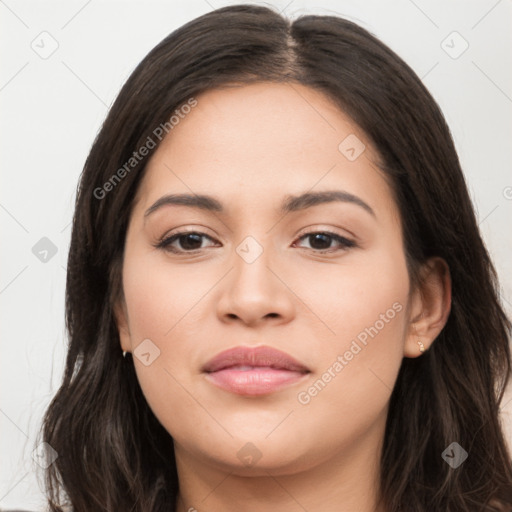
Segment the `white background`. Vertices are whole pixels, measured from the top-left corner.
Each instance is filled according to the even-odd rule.
[[[120,87],[147,52],[174,29],[193,18],[219,7],[235,3],[218,0],[174,1],[103,1],[99,0],[37,1],[0,0],[2,63],[0,71],[1,133],[1,157],[0,220],[2,237],[0,287],[1,317],[0,406],[0,507],[42,509],[44,504],[31,457],[42,414],[61,379],[65,352],[64,305],[65,271],[76,185],[91,143]],[[509,315],[512,311],[512,239],[509,226],[512,212],[512,64],[512,3],[508,0],[454,0],[278,1],[268,2],[292,17],[308,13],[339,14],[367,28],[400,55],[417,72],[440,105],[451,128],[487,246],[495,262],[501,280],[503,301]],[[44,264],[32,253],[32,248],[42,237],[50,238],[58,252]],[[454,60],[440,45],[450,45],[452,54],[463,49],[464,40],[450,34],[456,30],[470,47]],[[503,409],[508,438],[512,439],[509,416],[512,401]],[[59,46],[51,56],[43,59],[30,45],[42,52],[52,48],[52,44]],[[512,400],[512,392],[503,403]]]

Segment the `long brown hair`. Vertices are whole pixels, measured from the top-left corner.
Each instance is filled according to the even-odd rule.
[[[364,130],[381,156],[380,166],[391,183],[403,224],[404,246],[411,283],[418,283],[420,265],[432,256],[441,256],[449,265],[452,281],[452,308],[446,325],[427,353],[416,359],[404,358],[391,398],[382,454],[380,492],[385,510],[410,512],[507,510],[512,504],[512,464],[499,420],[499,407],[511,369],[509,342],[512,325],[499,302],[497,275],[481,237],[451,134],[438,105],[409,66],[368,31],[341,17],[305,15],[292,22],[269,8],[241,4],[219,9],[193,20],[171,33],[144,58],[124,85],[108,115],[86,161],[77,192],[67,270],[66,313],[69,347],[63,381],[45,415],[42,436],[60,455],[45,473],[50,510],[57,512],[67,501],[75,511],[154,512],[173,510],[178,486],[172,438],[153,415],[140,389],[133,366],[123,360],[112,306],[122,295],[121,271],[125,237],[134,198],[148,159],[125,166],[150,137],[159,144],[155,129],[168,123],[171,113],[201,92],[230,83],[262,81],[300,83],[324,93]],[[455,470],[440,455],[454,441],[468,452],[468,459]]]

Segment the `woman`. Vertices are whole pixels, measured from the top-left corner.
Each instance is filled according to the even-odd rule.
[[[481,238],[451,135],[437,104],[411,69],[386,46],[356,24],[333,16],[303,16],[292,23],[268,8],[242,5],[222,8],[187,23],[154,48],[131,75],[111,109],[87,159],[78,191],[68,263],[66,314],[70,343],[63,383],[45,415],[43,438],[59,455],[46,472],[50,510],[99,511],[218,511],[305,510],[378,512],[411,511],[491,511],[512,509],[512,467],[499,420],[499,407],[510,371],[510,323],[498,300],[496,273]]]

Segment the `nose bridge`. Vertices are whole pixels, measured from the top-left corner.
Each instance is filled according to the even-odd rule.
[[[222,316],[235,316],[248,323],[254,322],[266,316],[272,316],[288,317],[292,311],[292,303],[287,288],[275,274],[279,272],[278,256],[270,237],[261,236],[260,241],[253,235],[248,235],[236,246],[233,255],[231,272],[218,305],[218,313]]]
[[[272,261],[276,259],[271,246],[270,237],[247,235],[236,247],[233,257],[234,271],[233,278],[235,287],[238,283],[242,288],[242,292],[252,290],[253,295],[268,292],[270,288],[274,288],[270,282],[274,277],[268,267],[272,268]]]

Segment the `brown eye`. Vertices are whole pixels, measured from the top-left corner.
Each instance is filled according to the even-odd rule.
[[[331,244],[334,242],[338,244],[338,246],[342,248],[341,250],[356,246],[355,242],[352,241],[335,233],[329,232],[312,232],[301,236],[298,240],[308,239],[310,244],[311,249],[317,252],[336,252],[336,248],[333,249]]]
[[[193,231],[183,232],[177,233],[162,240],[155,247],[177,253],[182,252],[193,252],[202,249],[202,241],[204,237],[213,240],[209,236],[203,233]]]

